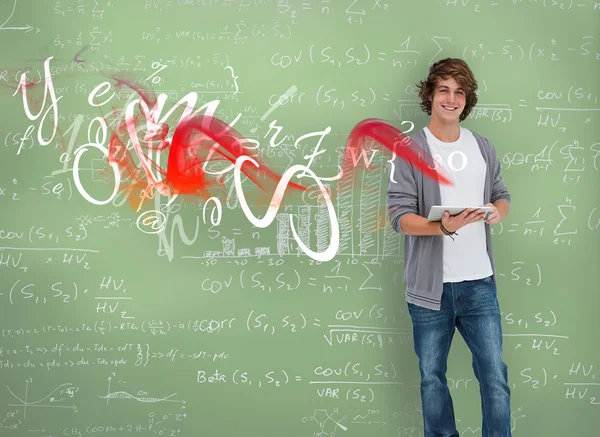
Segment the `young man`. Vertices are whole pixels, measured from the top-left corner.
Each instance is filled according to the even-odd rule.
[[[477,102],[477,83],[468,65],[462,60],[448,58],[431,65],[427,79],[419,84],[422,109],[431,116],[428,126],[413,135],[411,139],[434,158],[443,169],[453,185],[443,185],[417,171],[412,165],[401,159],[395,159],[394,172],[388,188],[388,209],[392,228],[405,235],[405,267],[406,299],[413,326],[414,348],[419,360],[422,406],[425,437],[450,437],[459,436],[455,423],[453,405],[446,378],[447,358],[456,327],[473,354],[473,368],[480,385],[483,437],[511,437],[510,406],[510,392],[507,382],[507,367],[502,359],[502,338],[500,313],[497,297],[495,269],[489,225],[501,222],[509,214],[510,196],[500,174],[500,164],[491,141],[459,125],[468,115]],[[456,216],[445,213],[441,221],[428,221],[426,217],[432,205],[447,205],[490,206],[493,210],[484,222],[484,213],[468,209]]]

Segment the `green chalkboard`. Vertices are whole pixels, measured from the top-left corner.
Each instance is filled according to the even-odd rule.
[[[415,84],[424,78],[432,62],[449,56],[467,60],[479,82],[479,103],[462,125],[493,141],[512,200],[510,216],[492,227],[503,328],[504,359],[509,368],[513,436],[596,436],[600,398],[599,293],[600,239],[600,5],[596,1],[378,0],[63,0],[59,1],[5,0],[0,4],[0,95],[2,111],[0,159],[0,434],[8,436],[319,436],[423,436],[418,367],[404,293],[402,237],[390,227],[385,202],[391,155],[369,141],[364,156],[371,164],[358,163],[350,179],[336,180],[349,131],[361,120],[375,117],[413,133],[429,122],[419,105]],[[245,176],[238,190],[228,161],[209,161],[210,196],[174,195],[149,187],[149,175],[109,165],[106,152],[112,134],[123,135],[126,108],[140,96],[136,90],[152,91],[151,99],[164,98],[161,123],[170,139],[184,110],[215,104],[215,116],[252,141],[257,159],[280,176],[295,165],[309,166],[332,196],[334,216],[319,196],[290,189],[266,227],[257,220],[266,217],[274,186],[262,191]],[[449,357],[448,378],[461,436],[481,435],[480,397],[469,350],[457,335]],[[162,179],[169,149],[151,152],[153,178]],[[336,232],[340,242],[331,257],[310,256],[327,251]],[[131,144],[126,143],[132,166],[142,165]],[[143,140],[149,126],[137,119],[138,136]],[[291,180],[310,186],[317,181],[308,176]],[[255,219],[242,209],[244,199]]]

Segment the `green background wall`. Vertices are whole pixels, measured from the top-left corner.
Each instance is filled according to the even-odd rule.
[[[317,262],[300,251],[289,230],[290,213],[307,245],[322,252],[331,236],[326,209],[313,198],[289,197],[269,228],[253,227],[240,208],[229,173],[219,197],[224,204],[221,223],[210,224],[211,203],[203,220],[204,199],[180,196],[167,206],[168,197],[157,195],[138,212],[126,199],[126,182],[112,203],[93,206],[75,188],[72,164],[77,148],[87,143],[90,119],[124,109],[132,90],[115,86],[114,74],[126,74],[140,85],[168,95],[167,110],[189,93],[198,93],[197,105],[220,99],[217,116],[228,123],[241,113],[236,130],[260,141],[261,159],[281,174],[292,165],[303,164],[316,145],[314,138],[295,144],[299,136],[331,127],[311,168],[323,179],[338,174],[339,154],[352,127],[364,118],[378,117],[404,129],[412,122],[418,130],[429,120],[419,109],[414,84],[424,78],[431,62],[449,56],[466,59],[479,79],[479,104],[463,125],[493,140],[512,199],[511,215],[493,229],[504,337],[504,357],[509,367],[513,436],[597,436],[600,393],[599,305],[600,231],[600,3],[586,0],[545,1],[211,0],[67,0],[61,1],[3,0],[0,6],[1,88],[0,163],[0,434],[10,436],[112,435],[217,436],[422,436],[418,369],[404,294],[402,240],[388,225],[385,206],[390,154],[376,153],[369,171],[360,166],[334,202],[341,232],[340,252],[330,262]],[[448,377],[461,435],[481,435],[479,388],[471,367],[471,356],[461,337],[456,335],[449,359]],[[21,72],[43,85],[44,62],[49,56],[58,103],[58,133],[46,147],[36,139],[41,120],[28,120],[19,94],[14,95]],[[92,147],[81,155],[79,175],[89,194],[101,200],[110,197],[113,180],[103,153]],[[106,80],[118,95],[100,109],[87,102],[89,91]],[[158,235],[135,225],[146,210],[161,210],[166,223]],[[269,147],[269,122],[284,126],[279,147]],[[41,110],[43,86],[30,88],[34,112]],[[45,139],[52,135],[52,117],[43,122]],[[280,106],[271,106],[292,87]],[[174,128],[181,111],[167,121]],[[266,208],[254,206],[255,215],[262,216]]]

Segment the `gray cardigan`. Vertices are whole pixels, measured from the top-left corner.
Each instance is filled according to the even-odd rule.
[[[416,305],[439,311],[443,287],[443,240],[444,236],[419,236],[405,235],[404,266],[404,277],[406,285],[406,301]],[[441,196],[438,182],[426,176],[401,158],[397,157],[394,160],[393,177],[389,183],[387,195],[388,213],[392,227],[399,233],[403,233],[400,224],[401,217],[408,213],[414,213],[426,218],[432,205],[441,205]],[[484,204],[503,200],[510,204],[510,195],[500,175],[501,166],[492,143],[487,139],[473,132],[487,166],[484,194]],[[430,149],[427,143],[425,132],[421,129],[409,138],[430,155]],[[485,224],[487,248],[493,271],[493,279],[496,284],[496,273],[492,247],[490,226]]]

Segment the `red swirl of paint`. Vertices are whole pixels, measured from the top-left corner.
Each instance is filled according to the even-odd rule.
[[[165,182],[174,194],[181,194],[206,193],[207,182],[203,168],[203,163],[211,159],[214,153],[234,164],[239,156],[250,156],[258,163],[258,167],[247,165],[242,168],[242,172],[259,187],[269,192],[268,181],[280,181],[280,176],[271,170],[265,165],[259,163],[256,157],[248,152],[244,145],[251,142],[229,125],[218,118],[206,115],[199,115],[193,118],[183,119],[178,125],[173,136],[169,152]],[[296,189],[305,190],[303,186],[290,182],[289,186]],[[260,179],[261,174],[265,176],[264,183]]]
[[[351,159],[350,150],[354,148],[360,155],[363,148],[364,138],[371,138],[391,151],[398,157],[411,164],[426,176],[444,185],[453,185],[446,175],[442,167],[438,165],[431,155],[424,150],[409,137],[400,130],[379,119],[372,118],[363,120],[354,126],[346,143],[343,161],[343,169]]]

